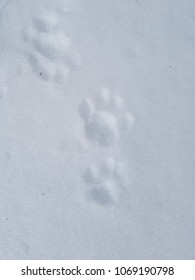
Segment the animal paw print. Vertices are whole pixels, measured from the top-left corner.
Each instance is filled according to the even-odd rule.
[[[121,175],[119,166],[115,161],[113,158],[108,158],[110,159],[105,160],[98,166],[91,166],[87,168],[84,175],[84,179],[86,183],[90,188],[90,198],[97,203],[103,205],[109,205],[114,204],[117,202],[120,195],[120,189],[123,185],[122,180],[122,175]]]
[[[89,98],[85,98],[80,106],[80,114],[83,119],[85,123],[85,128],[86,136],[91,140],[100,145],[104,147],[108,147],[113,145],[117,143],[120,139],[124,132],[131,131],[134,124],[134,119],[131,113],[127,112],[125,108],[123,100],[120,96],[111,94],[110,90],[106,88],[102,88],[99,93],[94,99],[93,101]]]
[[[40,15],[32,17],[32,29],[24,32],[23,37],[26,43],[30,44],[28,53],[28,57],[30,64],[34,71],[40,75],[42,79],[46,80],[50,80],[52,79],[57,82],[61,82],[69,77],[70,71],[80,66],[80,58],[78,54],[73,50],[71,38],[61,31],[59,29],[57,16],[54,14],[49,14],[45,13]]]

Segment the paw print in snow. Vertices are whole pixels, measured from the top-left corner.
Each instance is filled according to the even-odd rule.
[[[90,198],[97,203],[103,205],[109,205],[114,204],[117,202],[120,195],[120,190],[123,185],[122,179],[122,175],[120,172],[120,168],[119,166],[113,158],[109,158],[105,160],[98,166],[94,166],[92,165],[87,168],[84,174],[84,179],[87,185],[89,186],[90,190],[89,189]]]
[[[58,19],[56,15],[44,13],[39,15],[32,18],[32,29],[27,32],[24,32],[23,37],[25,42],[30,44],[29,49],[31,49],[27,51],[29,61],[33,69],[37,73],[41,73],[42,79],[46,80],[50,80],[52,79],[57,82],[60,82],[67,79],[69,77],[70,71],[80,66],[80,58],[78,54],[74,50],[72,46],[72,42],[70,37],[60,30],[58,24]]]
[[[93,101],[89,98],[85,98],[80,106],[80,114],[83,119],[85,123],[85,130],[87,137],[91,140],[93,140],[101,146],[108,147],[116,144],[124,132],[128,130],[131,131],[134,124],[134,119],[131,113],[127,112],[125,108],[123,100],[120,96],[111,94],[110,90],[106,88],[102,88],[99,93]]]

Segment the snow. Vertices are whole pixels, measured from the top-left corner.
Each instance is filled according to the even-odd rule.
[[[195,5],[193,0],[182,1],[156,0],[82,0],[41,0],[0,0],[0,183],[0,259],[195,259],[195,180],[194,165],[195,161],[194,128],[195,55],[194,50]]]

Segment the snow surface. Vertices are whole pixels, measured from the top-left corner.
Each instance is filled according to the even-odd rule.
[[[194,0],[136,0],[54,0],[0,0],[0,259],[195,259],[195,142],[194,124],[195,116],[195,36],[195,7]]]

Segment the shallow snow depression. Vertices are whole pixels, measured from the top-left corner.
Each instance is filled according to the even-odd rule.
[[[154,1],[112,0],[66,0],[32,0],[0,0],[0,193],[0,259],[193,259],[195,255],[195,213],[194,164],[195,160],[194,145],[194,95],[195,86],[193,74],[195,70],[194,44],[195,10],[194,2],[190,0],[177,0],[174,4],[167,0]]]

